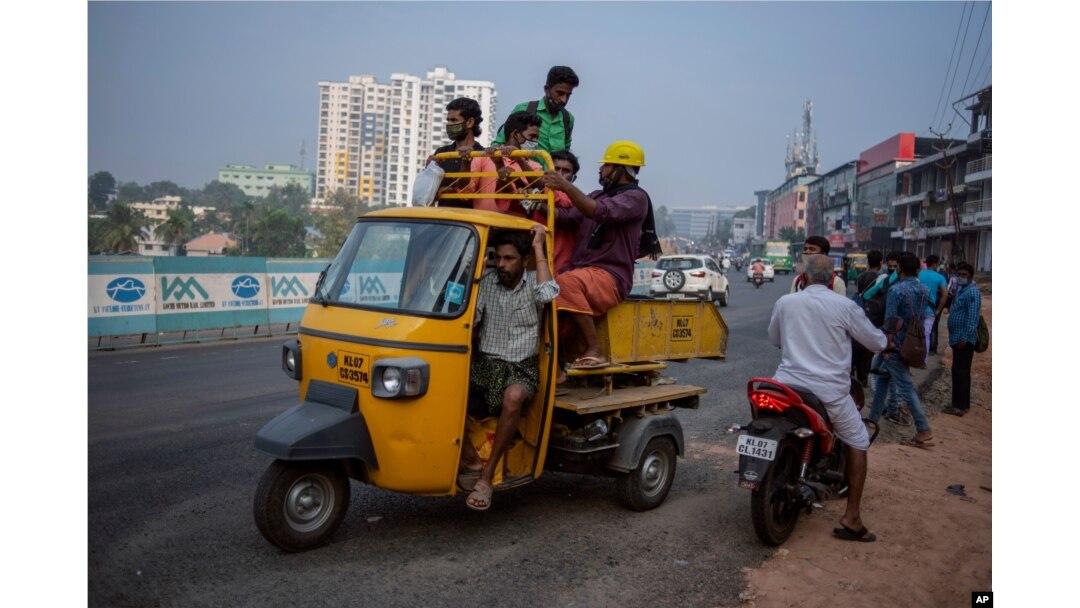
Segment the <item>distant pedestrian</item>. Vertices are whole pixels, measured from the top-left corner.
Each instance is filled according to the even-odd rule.
[[[869,386],[869,374],[874,356],[874,353],[864,347],[857,341],[852,340],[852,366],[855,377],[863,386]],[[855,278],[856,291],[859,295],[876,280],[881,271],[883,256],[881,251],[873,250],[867,253],[868,269],[859,274]],[[862,304],[863,311],[874,326],[880,329],[883,323],[884,306],[881,307],[881,318],[877,320],[874,307],[878,303],[870,303],[862,302],[861,297],[857,300]]]
[[[937,331],[940,318],[948,297],[947,281],[938,270],[940,260],[938,256],[932,254],[926,257],[926,268],[919,273],[919,281],[928,288],[929,300],[924,321],[926,341],[926,350],[928,354],[937,354]]]
[[[918,281],[919,261],[915,255],[904,251],[899,260],[900,280],[889,289],[886,310],[885,330],[890,339],[889,348],[880,356],[882,375],[876,379],[874,397],[869,419],[876,423],[879,419],[885,406],[886,396],[891,386],[897,393],[897,398],[906,402],[914,420],[916,432],[915,437],[903,443],[917,447],[927,447],[932,445],[932,433],[915,388],[908,364],[900,355],[900,348],[913,323],[921,323],[928,298],[927,289]]]
[[[964,415],[970,407],[971,368],[977,339],[977,330],[981,313],[981,291],[973,280],[974,269],[969,263],[962,262],[957,265],[956,279],[958,291],[951,307],[948,320],[949,343],[953,351],[952,374],[952,397],[950,407],[943,408],[944,413],[960,416]]]
[[[876,277],[863,277],[870,284],[864,288],[862,282],[857,282],[862,291],[862,296],[868,316],[876,327],[883,327],[885,320],[885,312],[889,288],[899,280],[898,267],[901,252],[891,250],[885,257],[885,266]],[[896,390],[892,388],[888,390],[886,405],[883,415],[887,420],[902,426],[908,425],[911,421],[902,414]],[[880,352],[872,359],[871,370],[879,370],[883,366]]]
[[[803,245],[803,255],[828,255],[831,247],[827,239],[822,236],[813,235],[806,238]],[[833,291],[842,296],[847,297],[846,281],[835,273],[834,273],[830,286]],[[793,280],[789,293],[795,293],[804,289],[807,284],[806,279],[804,274],[798,274]]]

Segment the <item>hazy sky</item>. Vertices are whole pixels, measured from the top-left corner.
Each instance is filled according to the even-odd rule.
[[[857,156],[859,152],[901,130],[926,134],[935,113],[964,8],[964,3],[353,3],[90,3],[89,8],[89,171],[108,170],[120,181],[171,180],[188,187],[202,187],[225,164],[298,163],[299,142],[306,139],[310,169],[317,138],[318,82],[366,72],[387,83],[391,71],[422,75],[437,64],[449,67],[459,78],[494,81],[499,95],[498,116],[483,125],[500,124],[515,103],[540,98],[546,69],[555,64],[572,65],[582,80],[568,107],[575,115],[574,150],[584,160],[579,185],[594,187],[596,162],[608,142],[621,138],[635,139],[646,149],[647,165],[640,178],[657,205],[681,206],[750,204],[755,190],[775,187],[783,181],[785,138],[800,122],[803,100],[812,99],[823,173]],[[987,4],[972,7],[951,102],[989,80],[992,14],[981,29]],[[966,91],[960,91],[981,32]],[[957,117],[954,134],[967,129]]]

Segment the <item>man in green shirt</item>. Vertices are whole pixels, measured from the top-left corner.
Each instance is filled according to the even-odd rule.
[[[553,152],[570,149],[574,118],[565,108],[574,90],[579,84],[578,75],[568,66],[554,66],[549,70],[544,88],[544,98],[538,101],[524,102],[514,107],[511,113],[522,111],[537,114],[541,120],[540,134],[538,139],[539,147],[549,152]],[[504,129],[500,128],[492,145],[499,146],[505,143],[506,139]]]

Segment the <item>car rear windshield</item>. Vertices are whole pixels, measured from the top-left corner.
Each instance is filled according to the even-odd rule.
[[[472,229],[462,225],[432,222],[382,221],[360,220],[355,226],[321,281],[314,300],[322,303],[432,316],[457,316],[466,306],[476,257],[477,239]]]
[[[671,258],[659,260],[657,264],[657,269],[664,270],[685,270],[698,268],[702,267],[702,260],[695,258]]]

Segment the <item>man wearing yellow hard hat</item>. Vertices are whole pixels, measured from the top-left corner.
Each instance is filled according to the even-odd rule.
[[[544,186],[566,194],[573,204],[573,208],[557,210],[558,229],[576,231],[577,243],[569,263],[556,277],[561,292],[556,301],[559,310],[571,314],[580,333],[578,348],[571,341],[563,351],[580,355],[570,361],[570,368],[589,369],[605,367],[610,364],[600,350],[593,318],[601,316],[625,298],[632,289],[634,262],[640,256],[660,254],[650,196],[638,183],[638,175],[645,162],[644,150],[632,140],[618,140],[609,145],[604,154],[599,171],[600,190],[585,194],[557,172],[548,171],[542,179]]]

